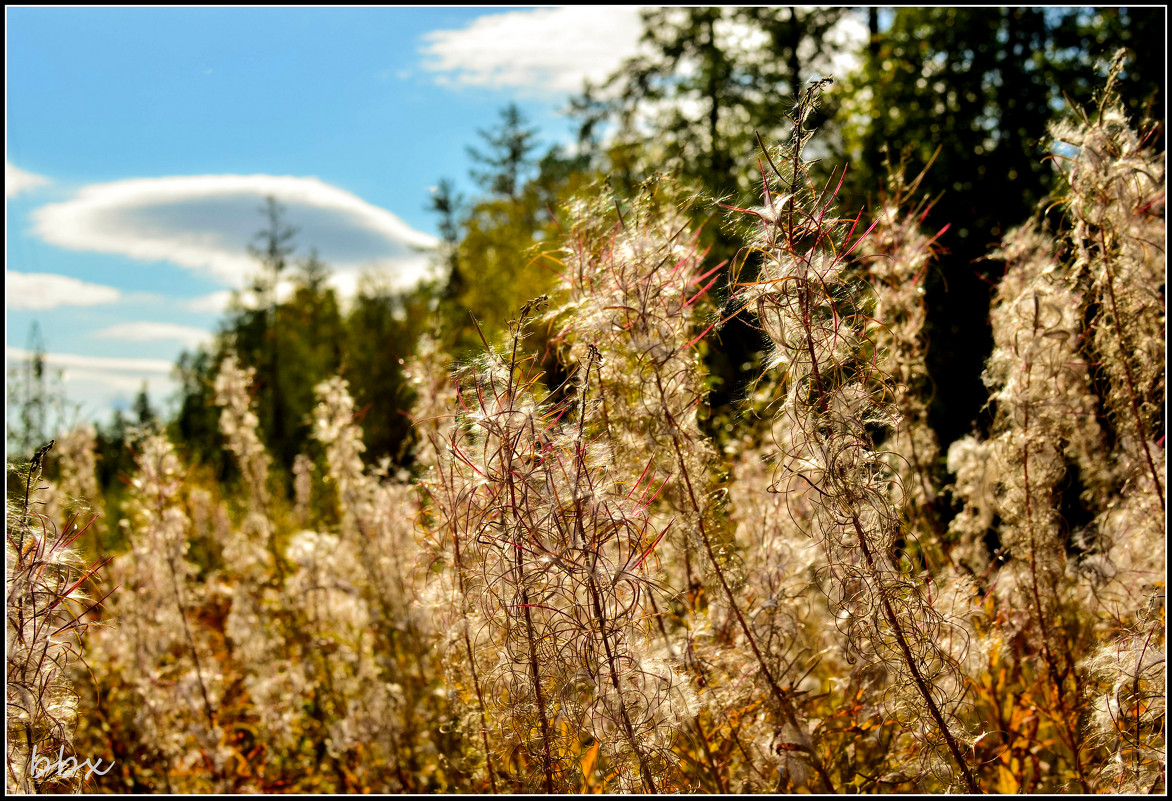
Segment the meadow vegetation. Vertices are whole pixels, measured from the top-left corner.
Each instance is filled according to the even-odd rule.
[[[503,184],[491,208],[543,233],[538,251],[547,282],[500,326],[428,331],[419,322],[484,291],[482,284],[410,298],[382,323],[417,343],[399,359],[366,341],[344,361],[282,331],[293,313],[350,324],[315,293],[315,267],[305,268],[300,298],[277,312],[237,311],[257,336],[229,339],[183,407],[186,430],[143,424],[130,435],[122,489],[105,499],[97,481],[94,430],[79,427],[9,470],[6,549],[8,790],[47,792],[780,792],[1157,793],[1165,791],[1165,165],[1151,128],[1133,125],[1115,92],[1119,61],[1094,107],[1051,127],[1056,185],[1029,222],[1004,234],[992,257],[1006,265],[987,313],[994,346],[982,373],[992,424],[955,440],[934,428],[925,287],[942,226],[921,181],[894,165],[872,211],[841,208],[845,166],[821,173],[808,151],[826,79],[795,90],[787,134],[735,168],[759,193],[752,204],[725,204],[720,236],[738,242],[729,259],[715,259],[688,188],[667,177],[644,180],[625,197],[616,186],[550,178],[546,186]],[[710,357],[732,325],[748,325],[765,347],[734,409],[713,409]],[[405,394],[356,396],[348,374],[358,363],[402,377],[411,399],[402,454],[368,455],[362,421],[374,414],[387,438]],[[307,369],[282,373],[280,391],[305,399],[304,419],[281,419],[273,389],[256,378],[275,352]],[[35,754],[101,758],[110,771],[88,778],[39,775]],[[543,218],[537,199],[561,193],[572,197]],[[273,453],[273,426],[303,431]],[[478,234],[451,247],[492,247]],[[201,450],[188,443],[213,423]]]

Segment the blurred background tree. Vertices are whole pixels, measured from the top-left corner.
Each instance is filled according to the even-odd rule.
[[[1161,8],[914,8],[822,9],[697,7],[643,11],[645,52],[627,62],[600,86],[589,86],[570,104],[595,165],[628,192],[654,170],[667,169],[709,199],[694,206],[714,262],[734,256],[741,238],[712,223],[717,200],[730,199],[741,206],[759,204],[755,133],[770,144],[786,135],[785,116],[802,85],[831,72],[839,83],[827,96],[815,140],[827,156],[814,180],[825,179],[831,165],[850,163],[841,209],[872,207],[887,178],[888,154],[914,176],[937,155],[921,186],[936,202],[925,224],[948,229],[939,243],[943,252],[926,281],[931,347],[928,366],[936,384],[930,420],[947,442],[989,422],[981,416],[986,394],[979,372],[992,344],[987,321],[990,292],[1003,267],[984,258],[1003,233],[1024,221],[1053,187],[1053,168],[1047,160],[1046,125],[1057,114],[1088,103],[1117,47],[1126,46],[1141,54],[1163,53],[1166,12]],[[761,342],[754,333],[734,323],[713,337],[707,361],[713,377],[712,406],[728,408],[755,374]],[[1163,114],[1164,59],[1135,58],[1121,80],[1126,102],[1137,118],[1145,109]]]
[[[37,322],[33,321],[30,326],[24,357],[7,370],[6,445],[9,453],[20,459],[27,460],[58,431],[69,424],[70,408],[64,390],[63,371],[48,364],[44,339]]]
[[[554,272],[543,256],[543,242],[558,240],[557,207],[594,177],[588,156],[567,154],[556,145],[539,157],[535,155],[540,147],[525,115],[512,103],[501,110],[499,126],[479,132],[483,149],[468,148],[476,165],[470,173],[487,194],[466,206],[455,196],[450,183],[441,180],[432,196],[431,209],[440,215],[441,234],[447,247],[448,279],[441,292],[440,323],[447,345],[459,359],[483,347],[471,314],[490,343],[501,336],[521,305],[530,299],[547,291],[554,283]]]
[[[367,460],[372,463],[385,455],[397,464],[409,463],[412,421],[408,414],[414,398],[403,372],[401,361],[410,356],[419,337],[429,330],[436,313],[435,287],[426,284],[411,291],[400,292],[394,289],[386,276],[372,273],[362,276],[344,322],[344,356],[342,374],[349,382],[367,447]]]
[[[730,196],[735,202],[756,197],[758,180],[746,166],[755,163],[756,131],[769,142],[785,134],[785,116],[807,80],[827,73],[839,46],[833,32],[848,12],[846,8],[738,7],[651,8],[642,11],[644,52],[628,60],[600,86],[588,86],[570,105],[579,121],[581,140],[595,144],[594,156],[608,163],[618,189],[628,195],[651,174],[668,169],[683,184],[695,184],[716,197]],[[605,125],[612,131],[605,147],[599,148],[596,132]]]
[[[340,374],[349,381],[367,446],[365,456],[371,465],[388,456],[395,464],[410,464],[410,393],[400,362],[410,355],[419,336],[432,327],[437,313],[439,285],[428,281],[406,290],[396,288],[390,276],[373,271],[360,277],[355,295],[344,304],[328,281],[331,271],[314,250],[302,260],[294,260],[294,237],[278,204],[262,208],[266,223],[257,237],[264,245],[251,251],[260,263],[260,272],[248,291],[234,294],[213,345],[182,354],[174,371],[179,383],[178,412],[170,423],[170,435],[195,462],[224,482],[237,474],[219,431],[219,408],[214,405],[213,382],[226,351],[234,348],[243,364],[256,369],[253,390],[260,434],[273,459],[274,472],[287,494],[291,491],[293,461],[299,453],[308,454],[321,466],[320,446],[311,436],[310,415],[316,404],[313,388],[326,379]]]
[[[493,129],[477,131],[489,150],[482,151],[471,145],[466,148],[468,154],[475,164],[484,165],[485,169],[473,169],[470,174],[490,195],[518,201],[519,191],[535,164],[532,154],[538,148],[537,129],[527,127],[528,121],[516,103],[510,103],[500,111],[501,121],[499,126]]]
[[[446,277],[441,299],[449,302],[462,294],[464,287],[464,280],[459,261],[459,247],[461,232],[461,216],[464,206],[464,197],[456,191],[454,183],[449,178],[442,178],[432,190],[430,200],[426,208],[439,216],[438,228],[441,241],[441,250],[439,260],[444,268]]]
[[[1053,188],[1054,169],[1048,160],[1046,123],[1071,107],[1087,107],[1115,50],[1124,45],[1143,53],[1164,52],[1165,10],[1157,8],[953,8],[868,9],[869,38],[858,69],[842,85],[840,156],[850,162],[849,189],[860,205],[874,200],[885,179],[888,153],[894,162],[906,159],[908,172],[914,176],[936,156],[920,187],[927,196],[938,198],[926,224],[939,228],[950,226],[938,242],[944,252],[926,278],[930,371],[938,390],[931,406],[931,422],[946,443],[965,435],[978,418],[982,429],[990,421],[981,415],[986,396],[979,369],[993,347],[988,320],[990,293],[1004,266],[985,257],[1006,231],[1025,221]],[[1125,101],[1138,120],[1144,109],[1163,109],[1164,65],[1162,59],[1136,58],[1121,79]]]

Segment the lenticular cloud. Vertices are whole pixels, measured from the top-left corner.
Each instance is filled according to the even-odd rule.
[[[316,247],[322,260],[339,271],[354,271],[374,267],[388,268],[402,286],[422,278],[428,261],[425,252],[438,244],[433,237],[413,229],[393,214],[313,177],[207,175],[126,180],[84,187],[71,200],[42,207],[34,213],[35,233],[47,242],[64,248],[118,254],[146,261],[167,261],[202,272],[227,286],[241,287],[258,267],[246,248],[266,222],[260,211],[266,197],[275,197],[286,209],[285,221],[298,229],[296,240],[301,255]]]

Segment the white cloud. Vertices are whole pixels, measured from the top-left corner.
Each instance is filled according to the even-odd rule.
[[[372,274],[385,276],[392,287],[401,287],[403,282],[398,278],[403,274],[432,279],[436,278],[436,264],[425,253],[412,258],[403,258],[394,269],[354,270],[338,271],[329,276],[326,282],[342,301],[352,300],[356,294],[363,276]],[[226,311],[234,296],[241,307],[248,309],[257,309],[261,301],[251,289],[243,289],[237,292],[229,290],[221,290],[189,300],[182,305],[185,309],[192,312],[221,314]],[[286,302],[292,298],[297,285],[291,280],[281,280],[277,287],[278,302]]]
[[[172,363],[162,359],[95,357],[58,353],[45,353],[45,360],[49,367],[62,372],[63,384],[70,402],[76,404],[81,419],[70,423],[85,420],[95,421],[108,415],[110,410],[116,408],[127,409],[144,385],[154,407],[159,408],[178,390],[178,382],[172,377]],[[30,354],[22,348],[6,347],[6,358],[9,368],[27,360]]]
[[[22,170],[6,161],[5,180],[5,189],[6,199],[13,197],[23,192],[31,190],[37,187],[51,183],[48,178]]]
[[[47,310],[65,306],[93,306],[117,302],[122,297],[120,291],[112,287],[85,282],[65,275],[41,273],[25,273],[6,270],[6,307],[11,310]]]
[[[115,408],[128,408],[130,402],[145,385],[152,404],[157,410],[178,387],[178,383],[168,375],[138,375],[98,369],[67,368],[63,377],[71,400],[75,399],[79,404],[93,412],[96,418],[97,412]]]
[[[221,290],[209,294],[198,297],[189,301],[185,305],[186,309],[193,312],[210,312],[218,314],[226,310],[233,293],[229,290]]]
[[[434,237],[415,230],[389,212],[315,178],[257,175],[205,175],[127,180],[85,187],[71,200],[42,207],[33,213],[36,234],[51,244],[70,249],[113,253],[149,261],[169,261],[204,273],[227,286],[242,287],[258,267],[246,250],[265,221],[259,211],[267,195],[275,198],[286,207],[285,221],[299,229],[295,242],[304,248],[317,247],[322,261],[339,271],[386,267],[402,286],[417,282],[428,260],[418,252],[438,245]]]
[[[440,82],[456,85],[519,89],[537,93],[571,93],[581,90],[585,78],[600,82],[637,51],[642,28],[638,7],[615,6],[603,7],[574,6],[492,14],[480,17],[463,29],[434,31],[423,36],[427,44],[419,51],[426,57],[423,68],[441,74]]]
[[[76,369],[103,372],[131,373],[140,376],[170,374],[173,366],[170,361],[163,359],[124,357],[99,357],[49,352],[44,354],[45,361],[50,367],[68,370]],[[6,346],[6,360],[20,362],[30,358],[30,352],[21,348]]]
[[[209,331],[194,327],[170,323],[148,322],[132,322],[112,325],[95,333],[96,337],[138,342],[152,342],[162,340],[171,340],[178,341],[187,347],[193,348],[210,339],[213,335]]]

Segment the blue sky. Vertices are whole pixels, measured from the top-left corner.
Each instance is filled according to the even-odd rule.
[[[544,145],[573,141],[572,124],[558,112],[586,76],[602,78],[634,51],[639,32],[637,12],[630,8],[505,9],[445,8],[6,8],[6,362],[11,369],[27,351],[31,323],[37,322],[52,366],[65,370],[65,389],[84,419],[106,420],[111,408],[128,406],[145,379],[154,402],[162,407],[174,389],[168,369],[180,352],[210,337],[230,290],[244,286],[252,268],[245,247],[263,222],[257,209],[269,193],[284,202],[304,255],[312,244],[334,269],[334,282],[345,295],[363,270],[379,270],[406,284],[425,270],[438,221],[426,209],[430,188],[443,176],[472,194],[466,146],[477,142],[477,130],[493,127],[504,104],[516,100],[541,132]]]

